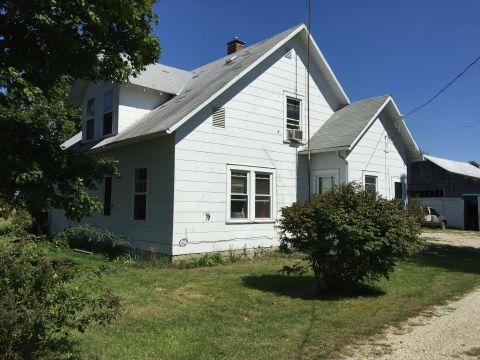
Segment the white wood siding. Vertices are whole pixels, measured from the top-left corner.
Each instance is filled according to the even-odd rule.
[[[119,115],[118,132],[120,133],[153,109],[159,106],[169,99],[169,95],[155,90],[144,88],[135,85],[127,84],[119,86],[119,108],[118,106]]]
[[[86,88],[83,97],[82,106],[81,106],[83,115],[82,140],[86,141],[86,109],[87,101],[92,98],[95,98],[95,107],[94,130],[94,136],[93,141],[103,138],[103,101],[105,91],[113,90],[113,120],[112,126],[113,132],[115,135],[118,122],[118,109],[119,87],[110,82],[101,81],[96,83],[90,82]]]
[[[305,160],[297,154],[297,147],[284,142],[285,95],[296,94],[303,99],[303,111],[305,115],[305,104],[306,76],[304,47],[294,40],[285,46],[294,49],[291,60],[284,57],[285,47],[279,50],[252,72],[176,131],[173,255],[278,245],[278,236],[272,223],[227,224],[227,165],[236,165],[271,168],[277,181],[274,187],[276,201],[274,205],[277,215],[280,209],[305,196],[306,190]],[[317,72],[312,72],[310,84],[311,116],[311,135],[317,130],[339,105],[325,100],[334,98],[331,94],[323,95],[328,91],[324,81]],[[213,106],[225,108],[226,124],[225,129],[213,127],[211,118]],[[186,246],[178,245],[183,238],[189,240]],[[306,117],[303,115],[303,129],[306,135]],[[207,222],[207,212],[211,216]]]
[[[110,216],[103,215],[103,209],[98,213],[81,221],[127,237],[135,248],[148,251],[153,250],[171,255],[171,242],[172,234],[174,153],[174,136],[166,136],[151,141],[120,148],[110,152],[102,153],[104,157],[110,156],[117,160],[120,173],[120,177],[112,177],[112,211]],[[142,167],[147,167],[147,213],[145,221],[133,220],[134,169]],[[51,214],[51,229],[53,233],[63,230],[65,227],[74,225],[77,223],[68,221],[61,210],[53,210]],[[103,202],[104,190],[104,184],[100,183],[94,192]]]
[[[365,175],[377,176],[377,191],[383,196],[388,199],[394,198],[394,182],[401,182],[403,185],[403,194],[406,195],[406,181],[407,177],[406,154],[404,146],[399,135],[392,125],[387,113],[382,112],[378,118],[372,123],[370,127],[350,153],[347,158],[348,164],[348,180],[358,182],[363,185]]]
[[[347,168],[345,160],[339,156],[338,152],[334,152],[318,153],[311,155],[311,193],[315,193],[317,185],[317,172],[322,171],[330,171],[338,173],[339,179],[339,184],[347,182]]]

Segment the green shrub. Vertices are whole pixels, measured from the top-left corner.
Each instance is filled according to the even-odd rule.
[[[365,191],[357,184],[346,184],[320,195],[313,195],[310,200],[304,203],[296,203],[282,209],[282,217],[279,222],[279,229],[283,241],[294,249],[306,254],[320,288],[322,281],[329,288],[344,289],[368,281],[375,281],[383,277],[388,278],[397,261],[415,253],[421,248],[418,225],[408,213],[401,210],[398,201],[387,201],[371,191]]]
[[[67,245],[73,248],[106,254],[108,257],[113,258],[128,252],[130,247],[129,242],[124,238],[119,235],[113,233],[87,224],[69,228],[56,235],[53,241],[58,245],[61,244]]]
[[[72,345],[70,338],[72,331],[84,331],[90,324],[103,324],[108,322],[118,314],[119,300],[108,291],[103,289],[100,281],[101,271],[94,273],[86,273],[83,269],[81,275],[70,263],[49,261],[34,242],[15,242],[1,239],[0,247],[0,358],[9,360],[24,359],[59,359],[72,357]]]
[[[32,217],[27,210],[17,210],[6,219],[1,218],[0,225],[0,236],[21,237],[27,236],[30,229],[33,223]]]
[[[408,213],[420,224],[421,220],[427,213],[425,212],[425,208],[423,204],[417,200],[410,198],[409,197],[408,204]]]

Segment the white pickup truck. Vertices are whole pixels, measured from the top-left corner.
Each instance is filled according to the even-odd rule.
[[[447,226],[447,218],[439,213],[437,210],[431,207],[425,207],[423,208],[424,212],[424,216],[421,219],[421,225],[424,226],[440,227],[444,230]]]

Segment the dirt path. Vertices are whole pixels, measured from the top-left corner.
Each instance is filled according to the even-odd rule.
[[[451,302],[444,306],[436,307],[425,313],[409,320],[400,327],[390,327],[383,335],[370,339],[363,344],[349,348],[348,353],[352,355],[342,358],[346,360],[394,360],[407,359],[411,360],[462,359],[480,359],[480,288],[459,300]],[[434,238],[433,242],[443,243],[449,245],[474,247],[480,249],[480,236],[476,233],[464,233],[452,231],[430,233],[423,233],[423,237]]]

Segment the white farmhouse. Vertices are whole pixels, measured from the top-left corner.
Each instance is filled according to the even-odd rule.
[[[351,103],[316,44],[310,36],[310,70],[307,82],[307,53],[309,34],[305,25],[300,25],[248,47],[236,38],[228,43],[228,55],[192,71],[185,71],[158,64],[151,65],[138,77],[125,84],[77,81],[71,92],[70,102],[83,107],[84,117],[83,131],[63,144],[65,148],[86,152],[96,157],[111,156],[119,161],[120,177],[108,177],[98,186],[97,195],[104,200],[104,211],[87,218],[84,222],[124,235],[139,249],[157,251],[171,256],[234,249],[277,246],[280,242],[274,225],[283,207],[307,199],[309,193],[328,191],[335,184],[356,181],[374,189],[387,198],[406,197],[407,162],[421,159],[420,153],[392,98],[385,96]],[[51,210],[51,231],[56,232],[74,224],[68,221],[61,210]],[[308,143],[312,157],[308,161]]]

